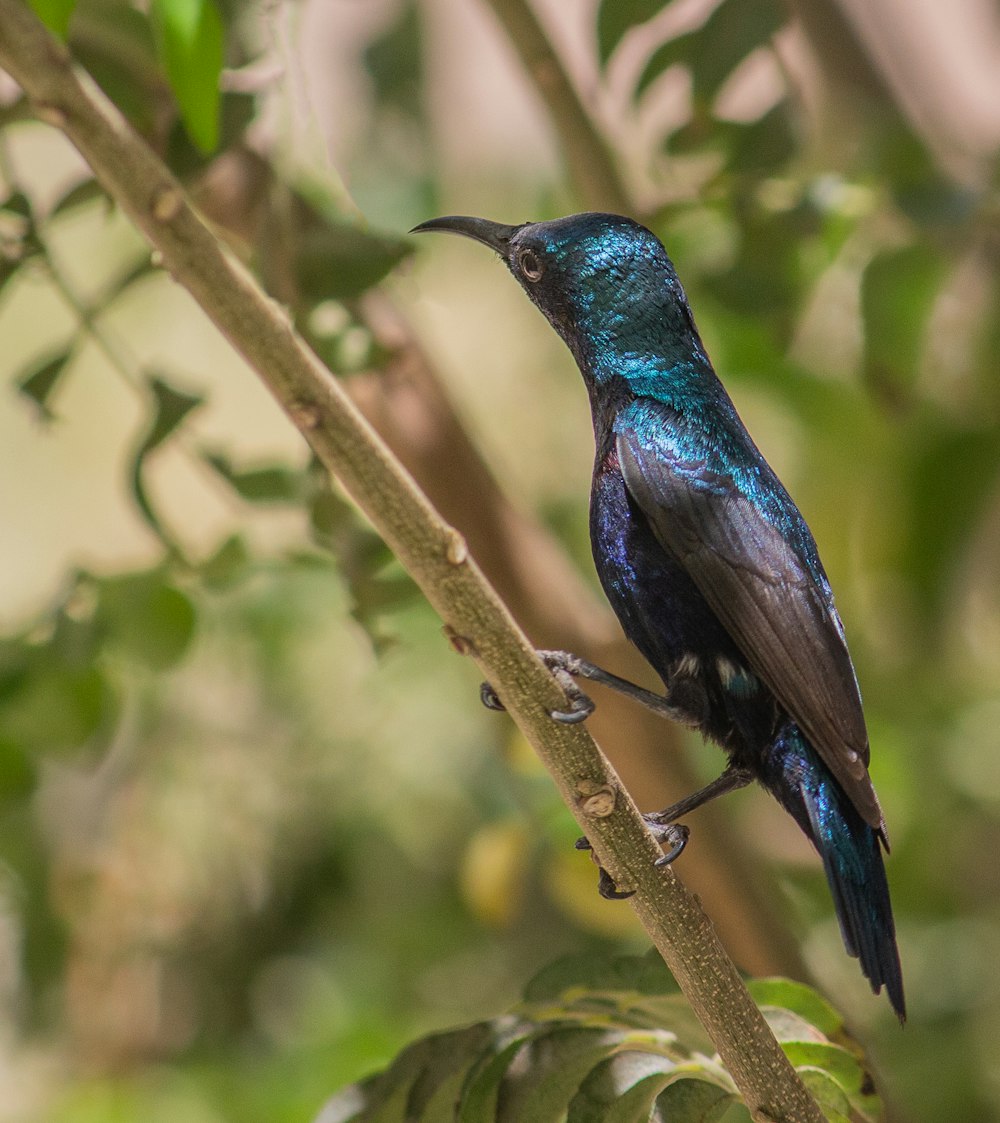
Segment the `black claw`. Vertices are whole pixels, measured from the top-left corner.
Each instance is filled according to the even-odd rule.
[[[491,684],[487,682],[480,683],[480,699],[483,705],[490,710],[499,711],[505,711],[505,707],[499,698]]]
[[[585,699],[588,704],[566,711],[549,711],[550,717],[556,721],[566,725],[578,724],[586,720],[594,710],[594,705],[589,699]]]
[[[654,832],[661,843],[670,842],[670,849],[663,854],[660,858],[656,860],[655,865],[659,867],[668,865],[678,858],[686,846],[690,832],[687,826],[680,824],[663,824],[654,827]]]
[[[634,895],[634,890],[623,891],[618,889],[611,875],[601,866],[599,869],[599,882],[598,887],[600,895],[604,898],[610,900],[624,900]]]
[[[588,851],[592,849],[588,839],[584,836],[577,839],[574,845],[577,850]]]

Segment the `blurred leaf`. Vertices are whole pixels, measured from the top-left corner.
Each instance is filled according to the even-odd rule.
[[[154,376],[150,381],[149,385],[155,400],[155,413],[153,422],[141,446],[142,454],[149,454],[173,433],[190,412],[202,404],[204,400],[202,396],[185,392],[177,389],[158,376]]]
[[[663,9],[663,0],[602,0],[597,16],[597,38],[600,63],[604,66],[622,38],[629,29],[652,18]]]
[[[727,79],[742,61],[758,48],[768,43],[774,34],[788,21],[788,11],[779,0],[724,0],[712,12],[700,28],[667,41],[651,54],[638,80],[635,96],[639,96],[663,72],[679,62],[689,66],[692,77],[692,91],[696,105],[708,107]],[[615,6],[608,0],[601,10]]]
[[[8,737],[0,737],[0,800],[17,800],[27,795],[34,789],[37,773],[33,760],[21,744]],[[4,712],[2,702],[0,702],[0,713]]]
[[[106,310],[114,301],[118,297],[128,290],[135,282],[158,271],[150,254],[144,253],[135,260],[113,279],[101,295],[100,302],[102,310]]]
[[[219,80],[223,64],[224,46],[224,28],[215,0],[150,0],[150,18],[155,34],[158,54],[162,61],[188,132],[199,148],[206,154],[214,149],[218,141],[220,98]]]
[[[945,276],[946,262],[938,252],[925,242],[880,252],[870,261],[861,278],[861,307],[864,329],[863,373],[866,383],[885,404],[898,407],[909,400],[918,372],[928,317]]]
[[[31,202],[27,195],[22,191],[14,191],[6,198],[0,206],[1,211],[18,216],[30,224],[33,220],[33,210]]]
[[[94,665],[68,666],[52,651],[40,647],[32,650],[23,674],[0,691],[0,718],[5,738],[13,741],[21,751],[32,753],[63,752],[78,749],[109,724],[118,710],[116,698],[102,672]]]
[[[228,90],[220,94],[218,113],[218,134],[215,145],[207,152],[193,139],[185,121],[178,119],[174,121],[163,147],[163,157],[173,173],[180,179],[186,181],[195,179],[210,166],[213,159],[241,140],[248,126],[256,116],[257,98],[251,93]]]
[[[227,588],[238,580],[247,569],[251,561],[251,556],[244,538],[240,535],[233,535],[226,539],[213,555],[199,565],[199,572],[202,579],[209,588]]]
[[[158,140],[163,121],[163,104],[169,96],[167,81],[157,58],[152,31],[147,16],[125,0],[79,0],[74,14],[71,46],[76,57],[110,99],[142,135],[151,140]]]
[[[141,441],[133,459],[131,478],[133,496],[147,524],[170,546],[170,540],[147,496],[143,476],[147,458],[157,448],[174,432],[192,410],[198,407],[205,400],[199,395],[192,395],[173,387],[158,375],[149,379],[149,388],[153,394],[154,414],[146,434]]]
[[[365,65],[374,84],[376,101],[381,105],[390,105],[409,117],[419,117],[422,98],[422,60],[423,56],[422,25],[419,6],[411,0],[403,5],[398,18],[384,33],[370,44],[364,54]]]
[[[653,82],[673,66],[689,62],[692,48],[692,33],[677,36],[667,40],[655,49],[649,57],[639,77],[633,96],[637,100]]]
[[[39,248],[37,238],[34,234],[34,221],[31,202],[23,192],[17,191],[10,194],[0,205],[0,255],[0,290],[4,287],[26,262],[36,255]]]
[[[982,520],[987,517],[1000,475],[1000,431],[996,426],[975,431],[934,414],[926,416],[915,430],[910,449],[910,462],[905,477],[908,490],[909,510],[903,525],[907,526],[906,555],[902,563],[918,591],[917,602],[924,617],[924,623],[933,627],[939,624],[953,602],[953,576],[968,544],[981,532]]]
[[[155,671],[166,671],[182,659],[193,638],[196,622],[196,612],[193,604],[187,596],[168,582],[160,570],[106,579],[100,583],[96,618],[109,643],[128,659],[145,665]]]
[[[55,35],[64,40],[67,38],[68,28],[77,0],[30,0],[31,6],[40,19]]]
[[[281,465],[275,465],[250,469],[236,469],[225,454],[207,451],[202,453],[203,457],[233,489],[241,498],[254,503],[301,503],[305,493],[303,475],[300,470]]]
[[[788,21],[788,9],[778,0],[724,0],[712,12],[705,24],[695,33],[696,39],[692,60],[693,93],[696,99],[706,102],[715,97],[725,81],[741,62],[755,50],[768,43],[774,34]]]
[[[50,218],[74,209],[78,206],[86,204],[96,199],[108,199],[107,195],[97,180],[91,177],[83,179],[58,200],[49,213]]]
[[[296,197],[296,223],[298,235],[298,246],[295,264],[297,280],[302,300],[310,306],[325,300],[342,300],[356,297],[379,282],[401,261],[413,251],[412,242],[394,235],[381,234],[364,228],[356,223],[325,216],[300,197]]]
[[[29,371],[17,380],[16,385],[19,392],[31,401],[37,408],[39,415],[43,420],[51,421],[55,416],[49,405],[49,398],[58,385],[73,354],[72,346],[42,362],[33,364]]]
[[[728,163],[736,174],[772,174],[786,164],[798,148],[798,140],[793,125],[791,106],[787,100],[783,100],[755,121],[745,124],[731,126],[731,143]]]

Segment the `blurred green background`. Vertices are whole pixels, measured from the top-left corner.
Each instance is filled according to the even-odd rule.
[[[1000,753],[1000,332],[999,11],[985,0],[945,6],[842,0],[562,3],[519,0],[301,2],[54,0],[37,6],[264,282],[471,546],[532,636],[640,675],[595,587],[585,525],[592,446],[586,400],[568,353],[488,253],[454,238],[411,244],[402,232],[428,216],[461,211],[512,223],[586,209],[627,210],[660,233],[680,272],[711,355],[753,433],[810,521],[837,594],[870,718],[873,766],[893,840],[889,869],[911,1016],[903,1032],[843,952],[822,872],[792,823],[756,792],[693,815],[693,841],[676,871],[698,891],[740,967],[810,978],[841,1008],[867,1047],[894,1120],[1000,1120]],[[0,834],[0,1121],[310,1120],[333,1090],[383,1065],[417,1034],[502,1012],[537,968],[565,950],[642,951],[646,943],[627,906],[599,900],[589,860],[572,849],[575,827],[508,720],[480,709],[475,668],[452,653],[433,614],[369,528],[324,477],[264,389],[155,261],[59,134],[33,121],[15,86],[0,75]],[[646,810],[719,770],[720,753],[601,694],[593,728]]]

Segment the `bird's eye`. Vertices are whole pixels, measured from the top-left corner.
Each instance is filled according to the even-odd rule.
[[[518,262],[520,270],[525,279],[531,282],[535,282],[541,279],[544,269],[536,253],[530,249],[525,249],[520,252]]]

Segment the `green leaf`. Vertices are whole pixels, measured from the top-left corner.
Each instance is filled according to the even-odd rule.
[[[403,6],[398,18],[382,35],[371,43],[364,53],[365,64],[374,86],[376,101],[381,105],[390,105],[409,118],[420,118],[423,101],[421,89],[423,80],[422,69],[423,58],[422,23],[419,5],[411,1]]]
[[[652,970],[653,956],[610,959],[593,953],[562,958],[539,974],[529,987],[528,998],[513,1014],[410,1045],[385,1072],[345,1092],[328,1105],[332,1119],[399,1120],[408,1123],[477,1123],[484,1119],[541,1123],[709,1123],[736,1118],[743,1109],[734,1085],[668,972]],[[879,1104],[860,1090],[867,1086],[858,1059],[848,1048],[832,1044],[797,1012],[769,1005],[768,1014],[788,1027],[791,1053],[838,1120],[850,1111],[858,1121],[869,1119]],[[776,1002],[786,998],[803,1010],[813,1010],[827,1025],[840,1022],[823,1001],[803,986],[769,979],[759,986],[760,994]]]
[[[656,1101],[659,1117],[672,1123],[712,1123],[720,1118],[737,1098],[732,1089],[702,1078],[677,1078],[657,1097]]]
[[[863,375],[869,387],[887,405],[897,407],[907,403],[918,374],[928,317],[945,275],[946,261],[932,246],[922,242],[876,254],[864,271],[861,284],[861,307],[864,329]]]
[[[155,36],[158,54],[164,66],[187,131],[198,147],[206,154],[216,147],[219,133],[220,79],[224,56],[224,28],[215,0],[151,0],[150,17]]]
[[[787,22],[788,12],[779,0],[724,0],[712,12],[701,27],[661,44],[649,57],[637,83],[635,97],[641,95],[655,79],[672,66],[681,63],[689,65],[692,77],[692,90],[696,106],[708,107],[727,79],[744,59],[769,40]],[[613,5],[607,0],[602,10]]]
[[[798,1014],[828,1037],[837,1035],[843,1029],[843,1020],[839,1013],[817,992],[805,984],[782,977],[748,979],[747,987],[758,1006],[782,1008]]]
[[[95,665],[69,666],[62,662],[55,653],[43,647],[33,650],[22,675],[15,682],[9,682],[0,696],[0,717],[5,739],[11,740],[22,752],[62,752],[78,749],[109,724],[117,709],[117,700],[102,672]]]
[[[696,33],[687,33],[665,41],[650,55],[641,73],[634,92],[635,99],[641,96],[655,80],[673,66],[687,62],[690,57],[693,47],[696,42]]]
[[[354,222],[346,222],[336,217],[323,214],[300,196],[296,196],[295,208],[298,245],[296,257],[296,276],[302,300],[309,306],[324,300],[343,300],[356,297],[379,282],[401,261],[413,251],[413,244],[407,239],[370,230]]]
[[[31,792],[35,785],[37,774],[34,762],[22,745],[7,737],[0,737],[0,799],[18,800]]]
[[[707,102],[714,98],[723,84],[736,67],[756,49],[770,41],[771,37],[788,21],[788,10],[781,0],[724,0],[712,13],[696,34],[697,40],[692,59],[693,93],[696,101]]]
[[[507,1089],[503,1097],[504,1117],[513,1120],[531,1120],[540,1123],[563,1123],[570,1103],[576,1095],[581,1085],[595,1067],[611,1055],[619,1039],[619,1033],[614,1029],[553,1023],[532,1037],[515,1057],[508,1072]]]
[[[58,200],[49,213],[50,218],[74,209],[80,205],[84,205],[96,199],[107,199],[107,195],[97,180],[93,178],[86,178],[77,184]]]
[[[196,622],[196,613],[193,603],[185,594],[167,582],[158,570],[108,579],[100,583],[97,619],[109,642],[127,658],[157,671],[169,669],[182,659],[193,638]]]
[[[758,175],[773,174],[785,164],[797,150],[798,144],[789,103],[781,101],[755,121],[744,124],[730,124],[728,129],[729,151],[728,162],[734,173],[742,175],[753,174]]]
[[[158,61],[148,17],[125,0],[86,0],[78,4],[73,21],[73,53],[106,94],[142,135],[159,140],[163,122],[163,105],[168,92],[166,78]]]
[[[21,376],[16,383],[17,390],[33,403],[42,419],[49,421],[55,416],[49,405],[49,399],[60,381],[73,354],[73,350],[71,346],[52,357],[32,366],[27,373]]]
[[[208,588],[228,588],[237,582],[247,570],[250,564],[251,556],[245,541],[241,535],[233,535],[226,539],[213,555],[199,565],[199,572],[203,581]]]
[[[64,40],[67,38],[69,23],[78,0],[30,0],[31,6],[40,19],[55,35]]]
[[[633,27],[652,18],[664,8],[664,0],[602,0],[597,16],[597,35],[598,53],[601,66],[605,65],[625,33]]]
[[[143,517],[152,530],[170,546],[171,541],[154,510],[145,490],[144,473],[147,457],[174,432],[192,410],[202,404],[204,398],[177,389],[158,376],[153,376],[148,383],[154,399],[154,412],[152,420],[133,458],[131,480],[133,495]]]
[[[202,456],[242,498],[252,503],[294,503],[302,501],[305,489],[303,475],[300,470],[281,465],[274,465],[250,469],[237,469],[223,453],[204,451]]]

